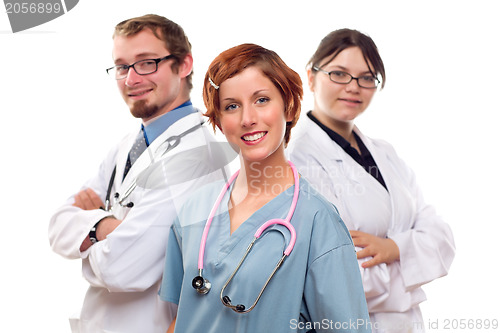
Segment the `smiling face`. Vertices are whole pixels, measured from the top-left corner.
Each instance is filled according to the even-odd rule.
[[[291,119],[286,119],[284,102],[280,92],[277,88],[262,72],[255,64],[221,83],[219,88],[220,112],[220,128],[231,145],[239,150],[244,162],[285,162],[284,151],[284,139],[286,124]]]
[[[131,112],[134,117],[141,118],[146,121],[169,111],[186,101],[190,96],[184,92],[183,83],[183,79],[191,72],[192,66],[192,59],[189,54],[181,63],[177,72],[173,71],[171,67],[173,59],[162,61],[158,64],[158,70],[154,73],[146,75],[139,75],[130,67],[127,77],[121,80],[117,80],[118,87],[124,100],[129,107]],[[134,63],[139,60],[161,58],[171,53],[166,49],[164,42],[157,38],[150,29],[145,29],[134,35],[130,36],[123,36],[119,35],[114,37],[113,56],[115,65],[129,65]]]
[[[328,127],[338,132],[342,132],[346,127],[352,129],[354,119],[362,113],[369,105],[377,89],[368,89],[359,87],[356,80],[353,79],[349,84],[341,84],[335,83],[330,80],[328,75],[321,72],[315,72],[308,70],[309,87],[314,94],[315,104],[313,115],[321,122]],[[340,52],[335,58],[328,63],[320,63],[319,67],[328,72],[337,70],[349,73],[354,77],[358,77],[366,75],[371,75],[370,69],[367,64],[359,47],[349,47]]]

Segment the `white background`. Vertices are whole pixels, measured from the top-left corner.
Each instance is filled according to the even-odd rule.
[[[80,262],[63,259],[51,251],[47,237],[48,222],[53,211],[88,178],[93,175],[106,153],[125,133],[138,124],[130,115],[115,86],[104,70],[111,65],[111,36],[115,24],[130,17],[151,13],[164,15],[183,26],[192,43],[195,62],[193,103],[202,108],[201,81],[210,62],[221,51],[244,42],[253,42],[274,50],[305,79],[305,65],[323,37],[334,29],[348,27],[367,33],[375,40],[386,66],[388,84],[376,96],[371,106],[357,124],[367,135],[388,140],[415,171],[426,196],[453,229],[457,248],[456,257],[448,276],[425,286],[428,297],[422,308],[429,332],[444,332],[445,320],[475,319],[500,319],[498,299],[497,255],[499,190],[498,159],[500,137],[496,122],[500,108],[497,100],[500,90],[500,27],[497,1],[260,1],[99,1],[83,0],[63,17],[24,32],[13,34],[3,8],[0,14],[0,66],[1,158],[0,301],[3,310],[0,317],[0,332],[69,332],[67,317],[79,309],[87,284],[81,277]],[[305,84],[304,113],[312,107],[312,97]],[[477,327],[463,331],[483,331]]]

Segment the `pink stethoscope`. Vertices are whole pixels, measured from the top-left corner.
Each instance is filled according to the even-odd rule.
[[[254,308],[261,297],[265,289],[273,276],[293,249],[296,239],[296,232],[290,221],[297,205],[299,190],[299,176],[296,168],[293,163],[289,162],[294,176],[294,193],[291,205],[286,219],[273,219],[269,220],[260,226],[254,235],[254,238],[248,247],[244,255],[234,271],[225,283],[220,293],[220,298],[224,306],[228,307],[238,313],[245,313],[249,312]],[[246,309],[243,304],[232,305],[229,297],[224,295],[224,291],[239,269],[256,241],[266,229],[275,224],[280,224],[284,226],[289,230],[291,237],[288,245],[284,251],[281,259],[279,260],[271,274],[268,278],[253,304],[250,308]],[[214,216],[225,194],[240,172],[238,170],[224,186],[215,203],[211,211],[204,228],[200,245],[198,263],[198,267],[199,275],[194,278],[191,285],[196,289],[199,294],[207,294],[211,288],[211,283],[203,277],[204,255],[209,229]]]

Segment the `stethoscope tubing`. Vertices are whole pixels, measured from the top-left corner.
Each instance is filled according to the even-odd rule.
[[[204,254],[209,231],[212,221],[219,206],[225,194],[231,185],[239,174],[240,170],[237,170],[231,177],[225,185],[221,191],[213,207],[212,208],[204,228],[200,244],[198,262],[198,269],[202,271],[204,264]]]
[[[289,256],[293,249],[296,241],[296,233],[295,229],[291,223],[291,219],[295,211],[298,199],[299,189],[299,175],[293,163],[289,162],[294,175],[294,193],[291,206],[285,219],[272,219],[267,221],[260,226],[255,233],[252,241],[247,248],[245,253],[239,262],[236,268],[226,281],[223,286],[220,292],[220,299],[223,305],[240,314],[247,313],[254,309],[264,292],[269,283],[286,258]],[[259,237],[271,226],[277,224],[285,226],[290,231],[290,240],[288,245],[284,251],[282,256],[269,276],[252,305],[247,310],[243,304],[232,305],[230,297],[223,294],[227,287],[237,273]],[[200,295],[208,294],[211,288],[210,280],[203,278],[204,254],[210,226],[223,198],[231,185],[239,174],[238,170],[229,180],[225,185],[219,194],[215,203],[211,210],[203,231],[200,243],[198,262],[198,275],[192,280],[192,285]]]
[[[278,262],[264,284],[259,293],[253,304],[247,309],[242,310],[238,308],[242,305],[241,304],[235,305],[230,304],[229,302],[225,301],[227,296],[224,296],[224,291],[238,271],[258,238],[254,238],[253,240],[247,248],[246,252],[238,264],[236,268],[224,284],[220,292],[220,299],[224,305],[239,313],[247,313],[253,310],[260,299],[264,291],[271,280],[284,261],[288,254],[283,254],[282,258]]]
[[[294,164],[289,161],[291,167],[294,175],[294,186],[295,184],[293,199],[288,214],[285,219],[271,219],[259,227],[254,235],[254,241],[259,238],[266,229],[272,225],[276,224],[280,224],[286,227],[290,232],[291,236],[289,244],[284,251],[284,256],[289,256],[293,249],[296,239],[296,230],[290,222],[296,207],[298,199],[299,187],[299,177],[298,172]],[[204,228],[200,245],[198,261],[198,270],[201,272],[204,266],[204,254],[209,231],[212,221],[219,206],[224,196],[231,185],[239,174],[239,169],[228,181],[223,188],[220,193],[210,213]]]
[[[299,175],[293,163],[289,161],[294,177],[294,193],[291,206],[285,219],[272,219],[267,221],[260,226],[255,233],[252,241],[247,248],[245,253],[239,262],[236,268],[224,284],[220,293],[220,299],[223,305],[238,313],[248,313],[254,308],[274,275],[281,266],[285,259],[289,256],[293,249],[296,241],[296,233],[295,229],[291,223],[291,219],[295,211],[298,199],[299,189]],[[284,251],[282,257],[278,262],[272,272],[267,279],[254,302],[247,310],[243,304],[233,305],[229,297],[224,295],[226,288],[237,273],[259,237],[263,234],[266,229],[275,224],[279,224],[284,226],[290,231],[290,240],[288,245]],[[212,208],[205,224],[200,243],[198,262],[198,275],[192,281],[192,286],[199,294],[204,295],[208,293],[211,288],[211,284],[209,280],[203,277],[204,255],[208,234],[211,224],[223,198],[234,181],[239,174],[238,170],[229,180],[222,189]]]

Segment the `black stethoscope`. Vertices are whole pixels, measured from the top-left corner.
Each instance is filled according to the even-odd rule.
[[[108,184],[107,193],[105,199],[105,205],[104,210],[110,211],[113,205],[120,205],[121,207],[132,208],[134,205],[133,201],[125,202],[135,189],[137,186],[137,177],[133,180],[122,196],[117,191],[114,195],[114,201],[112,206],[111,203],[111,194],[116,172],[116,165],[115,165]],[[170,151],[178,146],[181,141],[181,138],[197,129],[197,128],[202,126],[205,122],[202,122],[192,127],[180,134],[171,136],[161,143],[156,150],[155,155],[152,154],[149,148],[149,141],[144,130],[144,135],[147,147],[146,150],[150,153],[151,166],[155,161],[155,160],[162,157]]]
[[[289,162],[293,172],[294,178],[294,193],[291,205],[286,219],[272,219],[261,225],[254,235],[254,238],[248,247],[244,255],[233,272],[223,286],[220,293],[220,298],[223,305],[230,308],[237,313],[249,313],[256,305],[270,281],[277,271],[281,266],[285,259],[290,254],[294,247],[296,239],[296,232],[290,221],[297,205],[299,190],[299,178],[298,173],[293,163]],[[266,281],[253,304],[248,309],[242,304],[233,305],[229,296],[223,294],[225,290],[239,269],[255,243],[265,230],[275,224],[280,224],[284,226],[289,230],[291,237],[287,248],[284,250],[282,258],[279,260],[271,274]],[[225,194],[240,172],[238,170],[224,186],[217,199],[210,213],[205,226],[200,244],[198,263],[198,270],[199,274],[192,281],[193,288],[201,295],[207,294],[211,288],[211,284],[207,279],[203,277],[203,265],[204,255],[209,229],[214,216]]]

